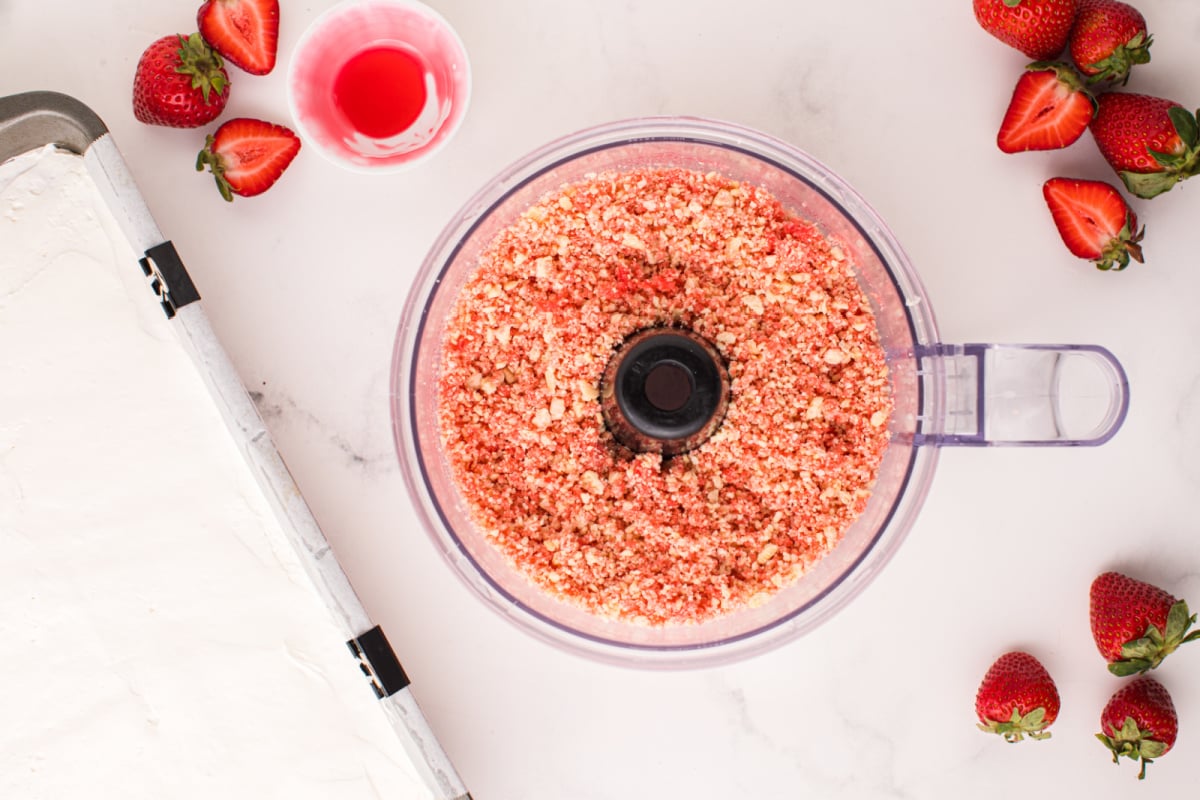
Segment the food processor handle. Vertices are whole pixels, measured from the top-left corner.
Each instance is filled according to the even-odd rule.
[[[1128,379],[1119,361],[1105,348],[1093,345],[936,344],[916,351],[919,372],[934,379],[923,383],[942,395],[924,406],[931,411],[919,419],[915,444],[982,446],[1005,445],[1034,446],[1096,446],[1109,440],[1123,424],[1128,408]]]

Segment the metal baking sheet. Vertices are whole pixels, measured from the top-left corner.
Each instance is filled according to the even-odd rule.
[[[162,235],[142,198],[109,131],[99,117],[77,99],[51,92],[33,92],[0,98],[0,162],[51,145],[80,155],[133,252],[146,255],[128,268],[143,273],[145,280],[134,284],[156,295],[226,424],[234,443],[244,456],[260,488],[347,645],[346,668],[364,676],[363,692],[375,692],[380,709],[421,773],[421,779],[438,800],[470,797],[467,790],[429,727],[408,686],[408,680],[383,631],[369,619],[277,451],[251,399],[209,325],[199,295],[170,242]]]

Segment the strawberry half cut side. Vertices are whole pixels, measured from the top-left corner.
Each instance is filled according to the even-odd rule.
[[[295,157],[301,146],[299,138],[289,129],[281,125],[251,118],[237,118],[228,121],[206,138],[206,145],[197,156],[196,169],[201,172],[207,166],[214,176],[218,189],[225,200],[232,201],[232,195],[251,196],[264,192],[276,182]]]
[[[1093,261],[1099,270],[1124,270],[1131,259],[1141,263],[1143,256],[1140,243],[1144,235],[1144,229],[1137,230],[1137,218],[1115,187],[1103,182],[1054,177],[1043,185],[1043,194],[1064,244],[1077,257]]]
[[[1040,62],[1034,62],[1018,80],[997,136],[998,147],[1006,153],[1064,148],[1078,140],[1087,129],[1096,112],[1096,102],[1073,69],[1064,64]]]
[[[196,13],[199,31],[212,47],[224,56],[229,62],[251,74],[264,75],[272,71],[276,63],[279,25],[279,0],[206,0]]]

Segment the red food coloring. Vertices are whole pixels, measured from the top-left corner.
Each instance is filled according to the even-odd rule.
[[[425,67],[418,57],[406,49],[392,46],[379,46],[366,49],[351,57],[340,69],[334,81],[333,96],[335,105],[355,129],[369,137],[386,138],[401,133],[417,119],[426,104]]]

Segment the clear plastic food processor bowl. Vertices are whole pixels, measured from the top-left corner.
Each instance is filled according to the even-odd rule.
[[[650,118],[605,124],[552,142],[510,166],[479,191],[445,228],[425,260],[403,314],[395,345],[392,381],[393,424],[400,462],[419,517],[456,575],[489,606],[524,629],[560,647],[606,661],[639,667],[712,665],[761,653],[799,636],[827,620],[871,582],[905,539],[928,492],[941,445],[1096,445],[1108,440],[1123,423],[1129,397],[1124,369],[1106,349],[1090,345],[943,344],[939,340],[933,312],[917,274],[885,223],[849,185],[807,154],[771,137],[726,123],[690,118]],[[862,288],[872,306],[887,359],[895,405],[887,446],[869,504],[840,543],[808,572],[762,604],[699,623],[656,627],[602,618],[548,594],[531,583],[474,527],[441,451],[436,404],[443,332],[451,307],[485,245],[544,194],[596,171],[670,167],[714,172],[765,188],[796,214],[815,223],[848,251]]]

